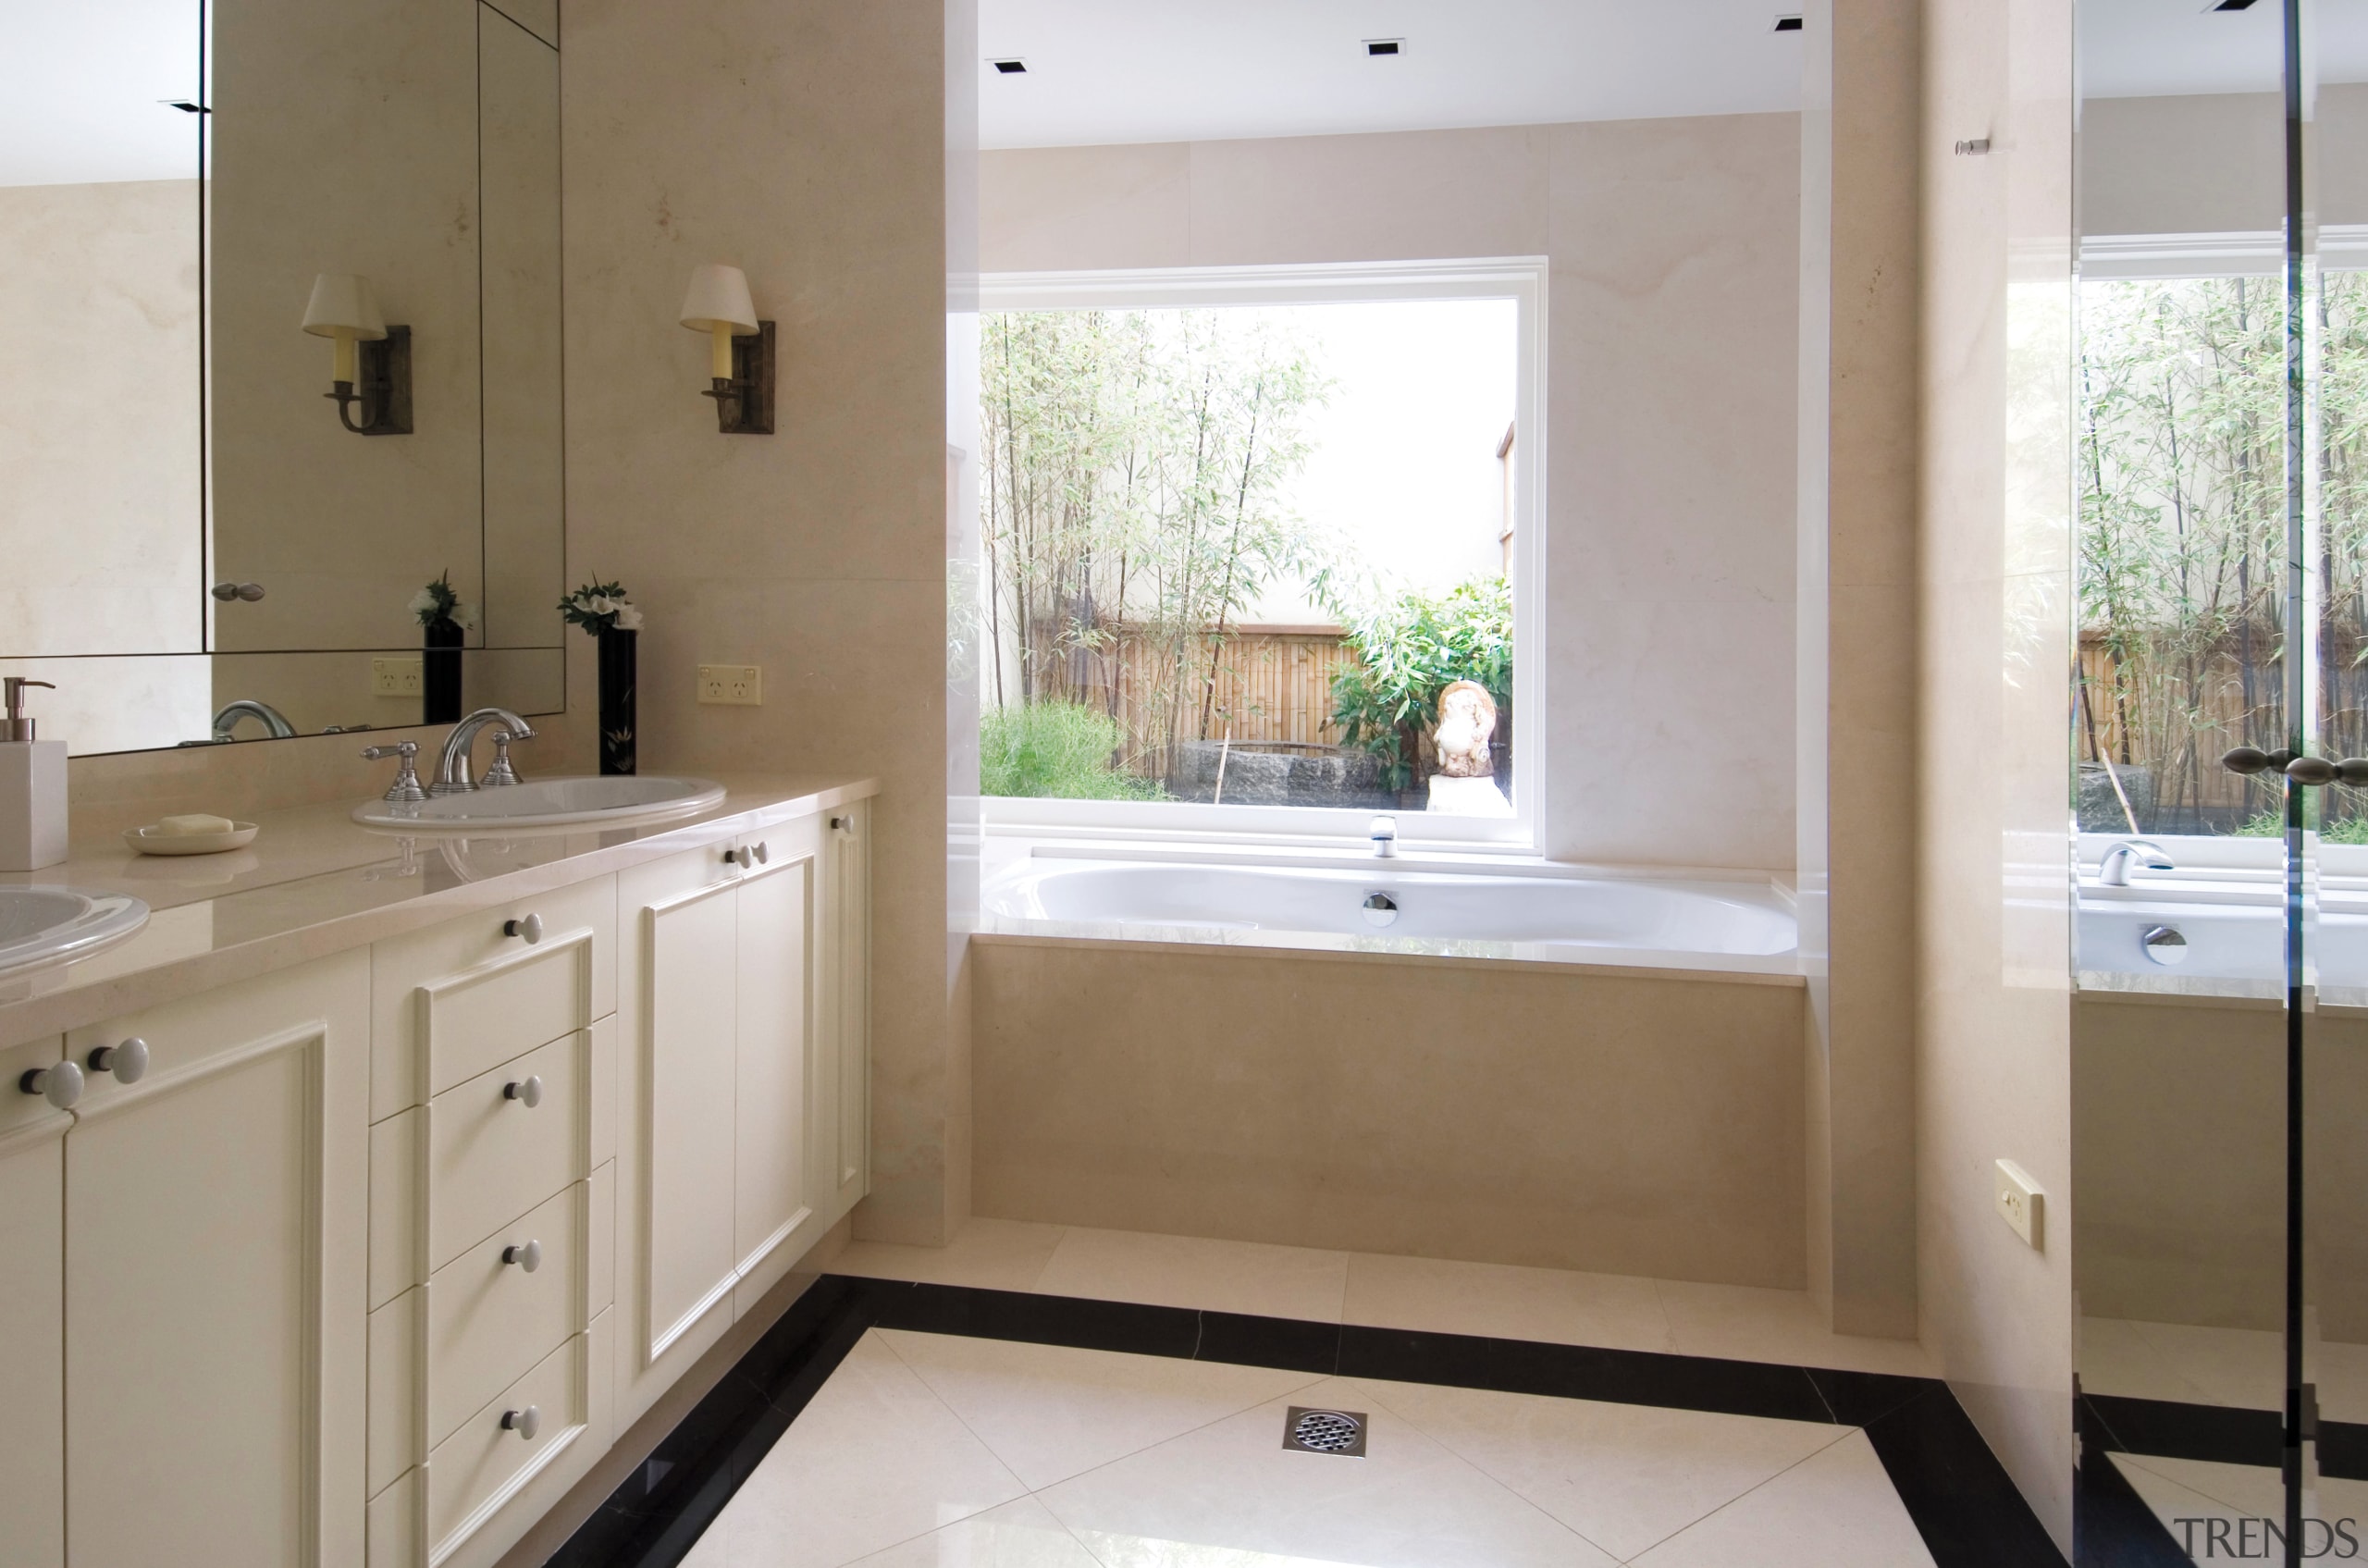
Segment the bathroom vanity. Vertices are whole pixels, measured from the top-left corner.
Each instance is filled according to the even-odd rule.
[[[0,1000],[0,1557],[12,1568],[300,1564],[476,1568],[491,1563],[865,1193],[868,1173],[868,780],[736,784],[722,805],[685,821],[533,839],[396,839],[352,824],[340,806],[268,816],[254,852],[209,873],[86,855],[42,879],[105,888],[134,881],[157,913],[137,939]],[[68,1109],[21,1087],[21,1074],[73,1062],[86,1081]],[[223,889],[192,893],[173,875],[219,878]]]

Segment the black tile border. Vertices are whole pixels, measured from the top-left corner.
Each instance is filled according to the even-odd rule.
[[[1364,1377],[1862,1427],[1939,1568],[2051,1568],[2064,1558],[1942,1381],[1663,1353],[1321,1323],[1135,1303],[828,1275],[810,1287],[548,1562],[549,1568],[673,1568],[863,1333],[871,1327]]]

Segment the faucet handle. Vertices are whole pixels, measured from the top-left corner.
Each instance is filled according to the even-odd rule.
[[[388,745],[368,747],[360,754],[364,759],[376,760],[392,757],[400,759],[399,771],[394,781],[383,797],[386,802],[395,804],[418,804],[427,799],[416,772],[415,760],[419,748],[417,742],[406,740]]]
[[[494,787],[515,784],[523,782],[511,759],[509,748],[515,736],[509,728],[496,728],[491,733],[495,759],[479,783],[481,787]]]

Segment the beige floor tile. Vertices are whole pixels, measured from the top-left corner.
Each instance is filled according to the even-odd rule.
[[[1310,1374],[1178,1359],[883,1329],[881,1336],[1006,1466],[1035,1490],[1320,1381]]]
[[[1656,1285],[1679,1352],[1692,1355],[1923,1377],[1939,1376],[1930,1358],[1917,1341],[1838,1335],[1828,1330],[1821,1314],[1807,1293],[1750,1287],[1662,1280]]]
[[[1101,1568],[1100,1562],[1033,1498],[1024,1498],[859,1560],[852,1568]]]
[[[836,1568],[1020,1498],[1027,1489],[876,1334],[866,1334],[684,1558],[686,1568]]]
[[[2084,1392],[2196,1403],[2215,1403],[2202,1388],[2185,1378],[2140,1332],[2138,1325],[2124,1319],[2086,1317],[2081,1320],[2078,1359],[2080,1386]]]
[[[2263,1551],[2263,1525],[2241,1525],[2241,1521],[2283,1520],[2283,1486],[2279,1471],[2271,1467],[2117,1453],[2110,1457],[2170,1533],[2198,1563],[2243,1562],[2249,1545],[2251,1561],[2276,1560],[2276,1554]],[[2312,1562],[2343,1561],[2368,1552],[2368,1482],[2322,1479],[2313,1488],[2312,1518],[2325,1522],[2325,1528],[2312,1527],[2308,1557]],[[2214,1534],[2212,1520],[2226,1521],[2225,1531]]]
[[[2280,1472],[2275,1467],[2242,1465],[2149,1455],[2116,1453],[2109,1457],[2146,1497],[2143,1481],[2155,1478],[2176,1487],[2183,1493],[2203,1498],[2232,1517],[2239,1514],[2275,1518],[2283,1512],[2283,1490]]]
[[[2202,1390],[2209,1402],[2244,1408],[2276,1410],[2284,1407],[2283,1337],[2278,1332],[2136,1321],[2130,1327],[2180,1378]]]
[[[1280,1568],[1301,1563],[1337,1568],[1612,1568],[1610,1558],[1406,1421],[1377,1411],[1365,1459],[1308,1454],[1281,1448],[1286,1404],[1364,1408],[1357,1385],[1328,1380],[1085,1474],[1039,1494],[1040,1500],[1111,1568]]]
[[[1270,1244],[1076,1228],[1067,1229],[1033,1288],[1039,1292],[1338,1323],[1347,1287],[1350,1253]]]
[[[1837,1426],[1468,1389],[1354,1379],[1376,1401],[1624,1562],[1854,1432]]]
[[[1633,1561],[1635,1568],[1933,1568],[1933,1561],[1863,1432],[1855,1431]]]
[[[1646,1278],[1363,1253],[1350,1255],[1343,1321],[1353,1324],[1664,1352],[1676,1348],[1654,1283]]]
[[[2334,1420],[2368,1424],[2368,1346],[2354,1342],[2323,1341],[2315,1346],[2311,1372],[2319,1392],[2320,1414]]]
[[[973,1216],[948,1245],[943,1248],[866,1241],[853,1242],[831,1264],[832,1273],[1018,1291],[1032,1290],[1061,1238],[1064,1228],[1054,1225]]]

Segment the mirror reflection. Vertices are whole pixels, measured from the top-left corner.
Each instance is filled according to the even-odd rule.
[[[287,0],[106,0],[87,6],[25,8],[0,83],[0,533],[13,562],[0,591],[0,670],[56,683],[34,699],[43,732],[80,754],[444,722],[489,703],[534,715],[563,707],[558,29],[554,0],[312,6]]]

